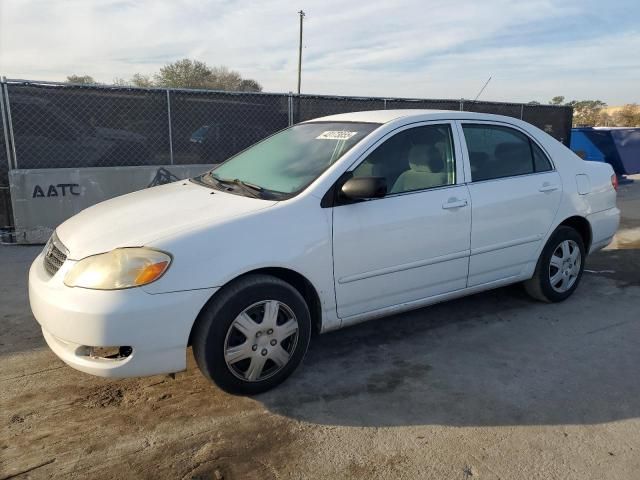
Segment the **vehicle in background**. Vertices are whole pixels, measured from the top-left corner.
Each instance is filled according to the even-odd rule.
[[[584,161],[546,133],[525,122],[509,117],[459,111],[386,110],[335,115],[297,124],[263,140],[198,177],[129,194],[92,206],[60,225],[30,269],[29,294],[32,310],[51,349],[71,367],[106,378],[150,375],[184,370],[189,345],[202,372],[228,392],[254,394],[268,390],[286,379],[302,361],[313,331],[321,332],[522,281],[531,297],[549,303],[567,299],[579,285],[587,255],[609,244],[617,228],[620,213],[616,206],[616,178],[610,164]]]

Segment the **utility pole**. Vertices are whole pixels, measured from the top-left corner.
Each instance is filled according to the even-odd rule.
[[[298,68],[298,79],[297,92],[299,96],[301,92],[301,73],[302,51],[303,27],[303,19],[305,15],[304,11],[300,10],[299,13],[299,45]]]

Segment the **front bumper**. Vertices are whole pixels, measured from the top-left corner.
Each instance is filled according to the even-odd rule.
[[[215,291],[215,288],[158,294],[150,294],[139,288],[110,291],[93,290],[67,287],[63,282],[64,275],[76,263],[68,259],[54,276],[50,276],[44,268],[42,254],[34,260],[29,273],[29,298],[32,312],[42,328],[45,340],[54,353],[70,366],[84,372],[105,377],[120,377],[141,376],[180,371],[186,369],[186,351],[190,330],[200,310]],[[108,347],[129,345],[133,349],[130,355],[120,359],[100,358],[87,355],[88,347]]]

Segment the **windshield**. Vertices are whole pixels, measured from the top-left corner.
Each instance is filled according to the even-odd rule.
[[[241,152],[198,179],[207,183],[218,183],[242,185],[246,188],[234,189],[234,193],[245,194],[248,186],[256,190],[287,197],[299,192],[311,183],[325,170],[379,125],[371,123],[329,122],[317,122],[295,125],[272,136]]]

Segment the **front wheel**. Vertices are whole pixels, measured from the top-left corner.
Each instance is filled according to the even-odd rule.
[[[193,335],[193,351],[197,364],[203,373],[225,391],[236,394],[256,394],[269,390],[284,381],[301,362],[307,350],[311,333],[311,321],[308,306],[299,292],[289,284],[275,277],[264,275],[248,275],[223,288],[203,310],[196,323]]]
[[[544,248],[538,261],[534,275],[530,280],[524,282],[525,289],[529,295],[538,300],[551,303],[562,301],[569,297],[576,289],[583,273],[585,260],[585,249],[582,237],[575,229],[567,226],[560,226],[551,236]]]

